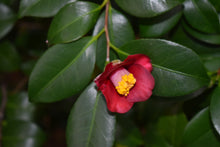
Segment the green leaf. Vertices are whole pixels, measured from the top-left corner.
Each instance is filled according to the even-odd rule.
[[[217,12],[220,12],[220,1],[218,0],[209,0],[210,4],[211,2],[212,4],[216,9]]]
[[[27,93],[25,92],[21,92],[21,93],[9,97],[7,103],[5,112],[7,117],[7,120],[13,120],[11,119],[18,120],[25,120],[29,121],[34,120],[36,107],[35,106],[34,104],[29,102]]]
[[[26,16],[46,17],[49,17],[54,15],[65,5],[70,2],[77,1],[75,0],[21,0],[19,8],[19,16],[20,18]]]
[[[43,131],[35,124],[31,122],[27,121],[15,120],[11,121],[7,121],[3,124],[3,128],[2,133],[4,134],[2,137],[2,145],[5,147],[41,147],[43,144],[45,140],[45,135]]]
[[[220,146],[220,142],[218,137],[216,136],[211,124],[209,117],[209,108],[206,108],[202,110],[195,116],[193,118],[187,125],[184,132],[183,139],[183,144],[181,144],[185,147],[209,147],[207,146],[214,147],[218,147]]]
[[[63,99],[68,97],[81,91],[88,83],[91,78],[93,72],[95,61],[95,46],[94,39],[90,37],[86,37],[74,42],[67,44],[58,44],[48,49],[45,53],[39,60],[36,65],[30,77],[29,84],[29,96],[31,101],[40,102],[51,102]]]
[[[88,32],[94,25],[100,11],[100,6],[94,3],[89,2],[85,2],[79,1],[81,2],[74,2],[64,6],[54,18],[49,29],[48,35],[48,39],[50,44],[59,43],[65,43],[70,42],[76,40],[80,38]]]
[[[159,133],[158,129],[157,129],[155,124],[151,125],[148,125],[147,132],[145,136],[145,146],[143,147],[171,147],[171,146],[165,138],[159,134]]]
[[[184,114],[182,113],[179,114],[167,116],[163,116],[159,118],[158,126],[158,130],[161,135],[162,136],[166,139],[168,143],[175,147],[179,147],[181,144],[183,132],[185,127],[187,123],[187,120]]]
[[[207,1],[209,0],[187,0],[184,4],[184,15],[186,19],[187,23],[188,23],[194,28],[202,32],[209,33],[219,33],[220,31],[220,26],[219,22],[218,15],[214,7]]]
[[[171,40],[175,42],[185,46],[193,50],[198,54],[201,55],[205,55],[203,54],[212,56],[218,54],[219,54],[220,48],[220,46],[215,46],[208,44],[202,44],[200,41],[196,40],[189,35],[189,34],[185,32],[182,26],[183,25],[179,25],[179,27],[174,32],[171,37]]]
[[[135,36],[134,37],[134,32],[130,23],[126,17],[123,14],[116,10],[110,7],[109,11],[108,24],[109,37],[112,44],[113,44],[117,47],[120,47],[126,43],[132,40],[134,40]],[[97,44],[96,55],[96,62],[99,68],[102,70],[104,69],[106,58],[106,38],[104,33],[98,40]],[[105,12],[103,12],[99,18],[95,26],[94,30],[93,35],[97,35],[104,27],[105,19]],[[112,51],[111,50],[110,56],[110,60],[116,59],[117,57],[117,55]]]
[[[13,71],[18,69],[20,65],[20,59],[19,55],[13,45],[9,42],[2,42],[0,45],[0,71],[9,72]]]
[[[143,39],[139,40],[132,41],[122,47],[119,53],[123,59],[130,54],[135,54],[140,53],[145,54],[150,57],[152,61],[153,69],[152,73],[155,80],[155,87],[152,93],[157,96],[170,97],[181,96],[189,94],[198,90],[201,88],[208,86],[209,82],[209,78],[208,77],[205,69],[198,55],[197,55],[191,50],[187,48],[176,43],[164,40],[156,39]]]
[[[211,56],[203,57],[203,61],[205,66],[208,71],[213,72],[217,71],[220,67],[220,52],[218,56],[213,56],[215,55]]]
[[[144,20],[140,22],[139,28],[140,36],[145,38],[149,37],[159,37],[165,34],[171,30],[178,22],[182,15],[182,14],[183,13],[179,12],[175,14],[164,14],[164,15],[148,19],[144,19]],[[172,16],[169,16],[170,15]]]
[[[220,33],[218,34],[206,34],[198,31],[194,29],[189,26],[183,21],[182,20],[182,24],[184,28],[189,34],[197,39],[202,41],[206,43],[220,45]]]
[[[146,0],[116,0],[116,2],[123,10],[132,15],[138,17],[151,17],[159,15],[168,11],[177,6],[181,4],[181,0],[168,0],[164,1]]]
[[[0,39],[4,37],[12,28],[14,24],[14,23],[16,20],[16,16],[12,10],[7,6],[4,4],[0,3]]]
[[[94,82],[87,87],[77,100],[72,109],[69,116],[67,126],[67,141],[68,147],[112,147],[114,140],[115,117],[108,112],[104,97],[101,93],[97,91],[95,84]]]
[[[216,87],[213,93],[211,98],[210,111],[211,119],[214,126],[214,127],[218,133],[219,135],[220,133],[220,120],[219,116],[220,110],[220,98],[219,100],[220,96],[220,85],[217,87]]]

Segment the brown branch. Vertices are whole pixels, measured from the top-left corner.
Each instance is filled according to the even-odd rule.
[[[108,19],[109,5],[109,0],[106,4],[105,17],[105,27],[104,25],[106,38],[107,43],[107,47],[106,60],[108,62],[111,60],[109,59],[110,53],[110,42],[108,28]]]

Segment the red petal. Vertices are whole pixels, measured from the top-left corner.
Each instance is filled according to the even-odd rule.
[[[138,64],[142,66],[150,72],[152,71],[152,66],[151,61],[149,57],[143,54],[136,54],[134,55],[130,55],[123,61],[126,62],[130,62],[130,60],[133,60],[133,63],[131,64]]]
[[[128,69],[131,65],[136,64],[138,64],[142,66],[150,72],[152,71],[152,65],[150,61],[150,58],[148,56],[141,54],[137,54],[133,55],[129,55],[122,63],[117,64],[113,64],[112,62],[106,65],[108,66],[105,67],[105,71],[99,76],[95,79],[95,81],[98,87],[100,87],[105,81],[109,79],[110,75],[117,71],[118,69],[123,67],[124,68]]]
[[[107,80],[106,82],[101,85],[100,89],[105,97],[106,98],[107,106],[109,110],[109,111],[114,112],[121,113],[125,113],[127,112],[132,108],[133,104],[132,102],[128,102],[126,98],[126,97],[119,95],[115,89],[115,88],[110,80]]]
[[[133,74],[136,79],[136,81],[135,85],[131,90],[128,96],[127,95],[127,100],[130,102],[138,102],[147,100],[152,94],[152,91],[154,87],[155,83],[154,79],[150,72],[143,67],[143,66],[136,64],[132,65],[128,70],[128,71]]]

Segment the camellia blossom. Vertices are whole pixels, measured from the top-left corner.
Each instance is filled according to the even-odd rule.
[[[131,55],[126,58],[123,62],[116,60],[111,62],[105,67],[105,71],[95,79],[95,82],[99,90],[101,90],[103,94],[105,97],[108,109],[112,112],[124,113],[130,110],[135,102],[139,102],[147,100],[152,95],[152,91],[154,87],[155,83],[153,76],[151,74],[152,69],[152,65],[150,61],[150,58],[145,55],[141,54],[134,54],[136,55]]]

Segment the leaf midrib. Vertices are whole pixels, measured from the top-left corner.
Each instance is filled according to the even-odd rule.
[[[79,17],[78,17],[73,21],[72,22],[65,25],[55,32],[50,38],[51,38],[51,42],[53,42],[54,37],[62,31],[66,29],[68,27],[76,22],[81,19],[85,16],[93,13],[99,10],[100,9],[99,5],[97,8],[91,11],[89,11],[89,12],[84,14]]]
[[[100,97],[100,93],[98,93],[96,97],[96,99],[94,107],[92,111],[92,118],[90,127],[88,136],[86,144],[86,147],[89,147],[89,143],[91,142],[92,134],[92,132],[94,128],[95,120],[96,116],[97,112],[96,114],[98,104]]]
[[[64,72],[67,70],[65,69],[67,69],[81,56],[84,52],[93,42],[91,41],[93,39],[90,39],[90,41],[88,41],[88,42],[84,47],[78,54],[79,55],[75,56],[75,58],[68,64],[59,72],[50,80],[45,84],[46,85],[42,87],[37,93],[34,97],[36,97],[47,87],[49,87],[47,86],[51,84],[49,83],[51,83]]]
[[[164,70],[167,71],[178,74],[185,76],[199,79],[204,80],[208,80],[208,79],[201,77],[186,73],[175,70],[161,66],[156,64],[152,64],[153,66]]]

